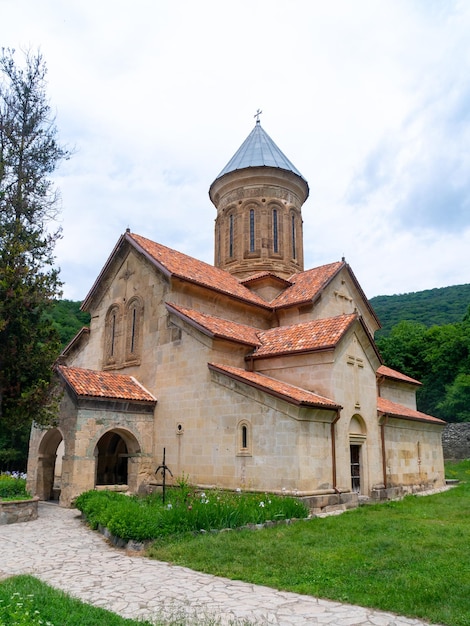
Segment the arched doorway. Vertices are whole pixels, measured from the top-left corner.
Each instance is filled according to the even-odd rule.
[[[36,494],[40,500],[59,500],[61,488],[62,460],[64,453],[64,443],[62,435],[59,429],[54,428],[47,431],[44,435],[40,443],[38,453],[38,464],[36,484]]]
[[[126,485],[130,486],[135,480],[134,472],[129,459],[136,457],[140,451],[138,443],[134,436],[128,432],[120,429],[116,429],[107,432],[100,438],[95,447],[96,468],[95,479],[95,485]]]
[[[365,469],[366,465],[365,445],[366,439],[366,426],[363,419],[360,415],[356,414],[351,417],[349,428],[349,440],[350,462],[351,491],[360,494],[367,492],[366,477],[366,473]]]

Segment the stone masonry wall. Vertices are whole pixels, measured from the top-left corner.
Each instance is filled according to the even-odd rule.
[[[30,500],[16,501],[8,501],[0,502],[0,525],[10,524],[20,522],[25,522],[37,519],[38,515],[38,498],[34,498]]]
[[[442,435],[442,440],[444,456],[444,459],[449,460],[461,460],[470,459],[470,423],[448,423],[445,428]]]

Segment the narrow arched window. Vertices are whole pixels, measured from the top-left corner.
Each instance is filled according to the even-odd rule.
[[[249,226],[250,242],[250,252],[254,252],[255,248],[255,220],[254,209],[250,209],[250,222]]]
[[[291,236],[292,254],[292,258],[295,260],[297,256],[296,253],[296,241],[295,220],[295,216],[293,213],[291,216]]]
[[[252,444],[251,425],[248,420],[243,420],[239,422],[237,429],[237,437],[238,441],[237,444],[238,448],[237,453],[240,456],[251,456],[252,452]]]
[[[244,423],[241,430],[242,442],[241,446],[243,450],[244,449],[247,449],[248,445],[248,429],[246,425]]]
[[[234,217],[232,213],[229,218],[229,255],[231,259],[233,256],[233,252],[234,232]]]
[[[104,356],[104,366],[116,366],[122,359],[122,346],[121,342],[122,334],[122,314],[119,305],[115,304],[108,309],[105,320]]]
[[[278,233],[278,213],[277,209],[273,209],[272,215],[273,223],[273,251],[277,254],[279,250]]]
[[[130,354],[134,353],[136,345],[136,323],[137,313],[135,308],[133,308],[131,314],[131,328],[130,349]]]
[[[126,361],[134,361],[140,357],[140,347],[142,331],[143,305],[140,298],[136,297],[128,302],[126,313]]]
[[[111,316],[110,325],[111,326],[110,331],[111,335],[110,340],[110,356],[113,357],[115,353],[116,331],[117,317],[116,312],[113,312]]]

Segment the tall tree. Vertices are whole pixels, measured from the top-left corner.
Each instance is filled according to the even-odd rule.
[[[59,341],[51,323],[46,321],[44,314],[61,292],[60,272],[54,266],[54,247],[62,232],[52,225],[58,213],[59,198],[51,176],[60,162],[70,153],[58,143],[56,126],[46,94],[46,66],[41,53],[26,52],[23,67],[16,65],[14,50],[2,49],[0,57],[0,462],[14,459],[16,453],[23,454],[31,421],[44,424],[49,422],[55,405],[54,397],[51,393],[52,364],[58,353]]]
[[[387,366],[391,367],[421,381],[424,372],[423,359],[427,329],[424,324],[414,321],[403,320],[394,326],[388,336],[380,337],[377,341],[377,345]]]
[[[417,404],[419,410],[450,422],[461,421],[470,421],[470,306],[462,322],[428,328],[416,322],[403,321],[393,327],[390,335],[377,339],[377,344],[384,360],[387,365],[420,380],[423,384],[417,393]]]

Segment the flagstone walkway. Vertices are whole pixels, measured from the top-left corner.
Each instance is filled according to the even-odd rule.
[[[314,598],[196,572],[186,568],[137,556],[129,556],[124,551],[111,547],[102,536],[90,530],[80,519],[78,511],[60,508],[55,504],[39,503],[39,519],[29,522],[0,526],[0,579],[14,575],[27,573],[88,603],[113,611],[121,616],[151,620],[162,616],[188,615],[188,624],[194,616],[217,616],[223,624],[250,622],[254,624],[290,626],[308,625],[357,626],[422,626],[425,622],[378,611]]]

